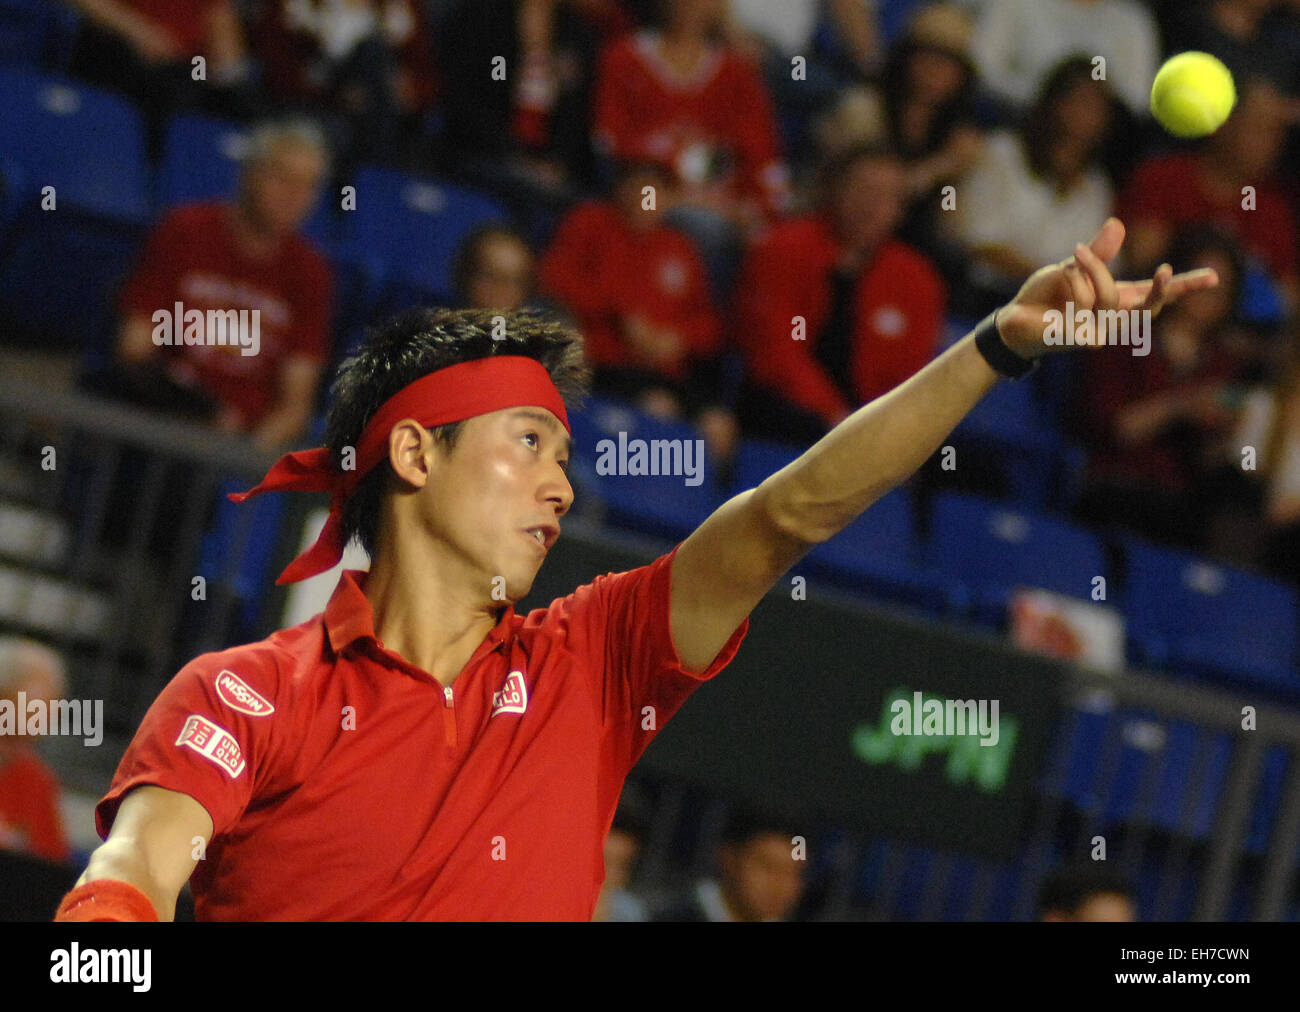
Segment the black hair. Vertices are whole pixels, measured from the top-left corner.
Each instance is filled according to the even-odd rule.
[[[533,254],[532,246],[522,232],[510,224],[501,222],[491,222],[476,227],[467,234],[457,248],[452,268],[452,284],[454,293],[462,305],[468,305],[468,290],[472,276],[477,270],[482,247],[491,239],[504,238],[517,242]]]
[[[1128,876],[1104,862],[1085,860],[1055,869],[1046,876],[1040,886],[1038,907],[1040,916],[1052,911],[1073,915],[1090,899],[1099,895],[1119,895],[1136,902],[1135,890]]]
[[[890,134],[901,155],[910,158],[919,158],[933,153],[941,148],[957,125],[973,118],[975,69],[970,60],[946,48],[906,36],[890,49],[881,82],[881,93]],[[964,76],[962,82],[952,95],[937,109],[923,149],[903,151],[901,117],[908,90],[909,61],[913,55],[920,52],[936,52],[956,62],[962,67]]]
[[[355,448],[367,423],[386,400],[422,376],[452,365],[497,355],[520,355],[535,359],[546,368],[567,406],[579,402],[588,392],[591,372],[584,359],[582,336],[575,330],[532,311],[457,310],[422,308],[404,312],[370,331],[362,345],[342,362],[330,391],[325,441],[336,466],[342,468],[345,448]],[[366,476],[344,506],[343,530],[346,541],[356,537],[373,559],[376,550],[381,501],[393,472],[386,458]],[[435,427],[431,434],[449,451],[454,448],[463,421]],[[504,337],[492,336],[503,328]],[[504,328],[495,326],[504,319]]]
[[[1106,81],[1094,80],[1092,59],[1083,55],[1074,55],[1060,61],[1047,76],[1022,121],[1021,137],[1029,167],[1033,174],[1041,178],[1049,177],[1051,170],[1048,153],[1059,132],[1053,111],[1061,99],[1081,83],[1087,83],[1099,89],[1107,103],[1111,126],[1098,140],[1094,149],[1088,155],[1089,160],[1099,157],[1104,150],[1121,105]]]

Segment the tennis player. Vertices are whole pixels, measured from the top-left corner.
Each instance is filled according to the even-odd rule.
[[[1021,377],[1046,351],[1046,312],[1150,309],[1219,281],[1209,269],[1175,276],[1166,264],[1149,281],[1116,283],[1106,265],[1121,249],[1124,227],[1113,218],[1071,258],[1033,273],[1014,300],[901,386],[858,410],[791,464],[726,503],[675,549],[645,567],[605,576],[524,616],[513,612],[557,538],[574,496],[565,472],[572,449],[564,400],[580,394],[588,376],[577,334],[531,315],[511,315],[505,339],[495,340],[489,312],[420,311],[388,325],[343,365],[332,391],[326,448],[287,454],[252,493],[289,490],[330,491],[332,511],[319,540],[279,578],[284,583],[330,569],[353,536],[371,553],[370,572],[345,571],[322,614],[260,642],[197,657],[178,673],[150,708],[95,813],[103,842],[56,915],[61,921],[172,919],[179,890],[190,880],[199,920],[591,919],[603,873],[601,851],[625,778],[644,749],[695,688],[731,662],[756,604],[793,565],[915,471],[1000,377]]]

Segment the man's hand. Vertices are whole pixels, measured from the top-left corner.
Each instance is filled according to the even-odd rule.
[[[1202,268],[1174,276],[1168,264],[1160,265],[1152,279],[1134,282],[1115,282],[1106,265],[1118,255],[1125,237],[1124,225],[1114,217],[1107,220],[1090,244],[1078,244],[1074,256],[1060,263],[1039,269],[1028,278],[1013,301],[999,310],[997,318],[998,332],[1007,346],[1024,358],[1038,358],[1058,346],[1045,343],[1045,314],[1053,310],[1064,313],[1072,301],[1074,311],[1138,310],[1150,311],[1153,317],[1168,303],[1188,293],[1217,285],[1219,280],[1215,270]],[[1100,327],[1092,329],[1095,338],[1105,339]]]

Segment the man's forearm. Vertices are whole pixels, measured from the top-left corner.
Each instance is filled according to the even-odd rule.
[[[858,409],[792,463],[765,480],[757,491],[776,527],[800,541],[813,545],[830,539],[889,490],[902,483],[935,452],[958,423],[995,384],[999,377],[975,347],[973,334],[967,336],[897,388]]]

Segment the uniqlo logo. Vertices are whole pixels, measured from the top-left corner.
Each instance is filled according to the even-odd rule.
[[[489,717],[493,717],[501,713],[525,713],[528,700],[527,689],[522,672],[517,670],[510,673],[504,686],[494,694],[492,711]]]
[[[190,714],[175,744],[191,748],[219,766],[233,779],[238,778],[243,772],[245,765],[240,745],[231,733],[201,716]]]

